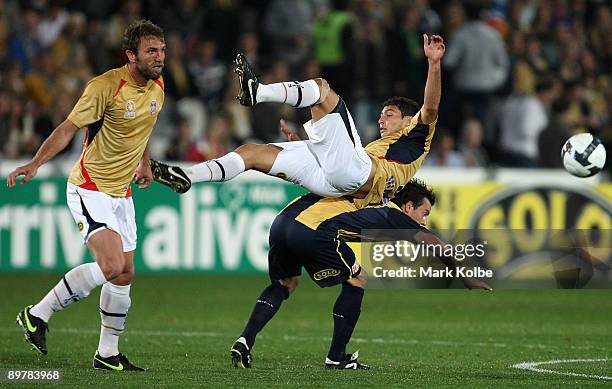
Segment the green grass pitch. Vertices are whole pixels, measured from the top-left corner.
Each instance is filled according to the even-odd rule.
[[[118,373],[92,370],[91,361],[97,346],[99,328],[98,291],[51,319],[48,337],[49,355],[40,357],[29,349],[13,319],[24,305],[34,303],[59,279],[57,275],[6,273],[0,275],[0,368],[62,368],[64,373],[62,387],[112,386],[147,387],[263,387],[280,386],[303,387],[440,387],[467,388],[492,387],[584,387],[612,385],[612,355],[612,290],[502,290],[493,292],[458,290],[366,290],[361,316],[348,351],[360,350],[361,359],[373,368],[368,371],[328,371],[323,366],[332,329],[331,310],[340,288],[319,289],[307,278],[260,335],[253,351],[253,369],[237,370],[230,367],[229,348],[241,331],[260,292],[268,284],[265,276],[213,276],[189,275],[137,276],[132,288],[132,306],[120,348],[135,363],[150,369],[144,373]],[[552,372],[535,372],[511,367],[518,363],[574,359],[600,361],[562,362],[537,366]],[[553,372],[582,374],[586,376],[567,376]]]

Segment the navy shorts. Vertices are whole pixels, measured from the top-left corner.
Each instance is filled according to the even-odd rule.
[[[341,240],[330,231],[316,231],[309,228],[297,221],[290,215],[281,212],[276,218],[271,227],[269,240],[270,248],[268,257],[269,275],[272,282],[289,277],[300,276],[302,267],[306,269],[311,278],[321,287],[327,287],[339,284],[359,274],[360,268],[356,261],[354,253],[345,242]]]

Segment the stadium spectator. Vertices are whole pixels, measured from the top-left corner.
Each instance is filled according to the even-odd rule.
[[[87,50],[89,62],[91,64],[94,74],[99,74],[107,70],[116,64],[116,58],[112,56],[110,50],[100,43],[105,41],[106,27],[105,23],[99,19],[89,19],[87,22],[86,31],[83,37],[83,42]]]
[[[313,31],[313,21],[316,15],[316,8],[314,2],[310,1],[296,0],[272,0],[268,6],[266,12],[264,19],[264,31],[265,35],[269,40],[272,53],[276,59],[285,61],[292,67],[297,66],[306,59],[310,52],[311,38]]]
[[[455,141],[451,133],[447,130],[442,128],[435,135],[435,140],[432,146],[432,150],[425,160],[424,166],[437,167],[464,167],[466,164],[462,154],[454,150],[455,146]]]
[[[570,103],[565,99],[558,99],[552,106],[552,118],[545,130],[540,133],[538,140],[538,144],[539,166],[545,168],[563,168],[562,161],[559,155],[560,150],[569,137],[572,135],[571,130],[572,125],[570,117]]]
[[[106,46],[111,52],[117,63],[123,60],[123,53],[121,49],[123,33],[128,25],[142,17],[142,4],[141,0],[127,0],[121,3],[121,8],[116,12],[111,15],[105,30],[105,42]]]
[[[379,104],[389,92],[390,82],[389,77],[393,66],[388,59],[390,52],[389,47],[394,47],[393,43],[389,44],[387,40],[387,33],[384,23],[383,15],[376,11],[377,3],[371,0],[361,0],[356,12],[357,22],[354,29],[355,78],[353,82],[353,96],[346,96],[352,101],[351,106],[354,113],[356,122],[360,124],[360,134],[365,142],[378,138],[378,128],[376,120],[379,114]],[[424,58],[422,47],[422,37],[416,37],[421,60]],[[417,72],[417,69],[403,68],[404,73],[410,73]],[[400,52],[395,57],[403,57]],[[408,93],[397,93],[402,96]],[[423,85],[416,90],[422,90]]]
[[[48,49],[39,53],[33,70],[27,74],[24,80],[28,97],[34,101],[37,105],[44,109],[49,109],[54,101],[59,91],[58,85],[61,81],[62,77],[57,72],[49,50]]]
[[[165,152],[165,158],[169,160],[186,160],[188,150],[193,146],[192,135],[192,130],[187,119],[183,117],[177,116],[173,121],[175,128],[175,137],[169,142],[167,150]]]
[[[178,100],[187,97],[194,96],[198,93],[192,75],[185,60],[184,42],[180,35],[176,32],[169,32],[166,37],[167,47],[166,59],[163,76],[164,77],[165,93],[170,96]]]
[[[455,32],[464,24],[466,19],[465,12],[462,6],[460,1],[454,0],[449,2],[444,6],[443,11],[443,24],[442,28],[444,32],[444,36],[446,36],[449,40],[453,37]]]
[[[43,48],[50,47],[60,35],[69,21],[69,15],[67,11],[60,6],[60,0],[51,0],[47,2],[47,7],[43,12],[39,23],[37,29],[38,38]]]
[[[254,64],[254,66],[258,67],[260,63],[259,48],[260,41],[258,35],[254,32],[246,32],[241,35],[239,39],[238,44],[239,51],[245,55],[249,62]],[[234,55],[236,53],[231,53]]]
[[[64,92],[80,92],[82,88],[92,76],[94,74],[89,59],[87,49],[84,43],[84,38],[86,23],[84,15],[78,12],[74,12],[69,15],[67,24],[62,32],[50,47],[51,54],[57,76],[67,79],[65,85],[69,89]]]
[[[233,71],[233,70],[227,72],[226,77],[226,87],[223,98],[222,109],[227,115],[230,122],[233,123],[232,128],[235,139],[242,143],[247,143],[248,139],[252,139],[252,114],[251,109],[240,104],[236,104],[236,97],[239,93],[240,89],[238,80]]]
[[[426,71],[426,61],[421,48],[419,25],[420,14],[418,9],[414,7],[406,7],[400,18],[400,22],[395,30],[391,32],[390,39],[390,45],[396,54],[393,57],[393,66],[392,75],[394,80],[393,85],[393,93],[400,95],[407,95],[410,91],[417,90],[421,91],[424,87]]]
[[[217,42],[219,58],[228,63],[236,54],[236,44],[241,33],[245,31],[252,31],[256,26],[248,19],[252,19],[250,8],[248,3],[242,5],[240,0],[210,0],[202,3],[205,8],[203,22],[200,28],[200,36]],[[228,28],[228,26],[240,26],[240,28]]]
[[[176,0],[178,1],[166,4],[161,21],[161,25],[169,32],[178,32],[185,41],[187,46],[191,47],[198,38],[199,33],[204,21],[204,7],[200,6],[200,0]]]
[[[501,109],[501,127],[500,146],[502,153],[501,161],[504,166],[517,167],[536,167],[538,155],[538,139],[541,133],[548,125],[550,120],[547,112],[550,105],[557,97],[559,90],[558,82],[551,78],[545,78],[537,82],[535,95],[514,95],[508,98]]]
[[[453,72],[453,84],[459,94],[460,111],[463,117],[474,116],[480,120],[485,130],[485,141],[491,144],[494,140],[494,132],[495,118],[493,109],[496,94],[506,81],[509,69],[509,60],[505,45],[498,32],[482,20],[483,7],[479,5],[477,1],[466,3],[466,13],[469,20],[456,31],[449,43],[449,48],[443,64]]]
[[[211,118],[207,128],[203,134],[202,138],[193,143],[186,151],[182,159],[191,162],[202,162],[210,159],[214,159],[222,156],[228,153],[232,146],[230,141],[231,139],[231,124],[226,115],[219,114]]]
[[[216,54],[217,46],[216,42],[209,40],[197,42],[194,58],[189,64],[188,68],[195,85],[198,92],[198,96],[207,107],[209,111],[213,111],[218,108],[222,94],[227,66],[217,58]]]
[[[468,118],[463,124],[460,131],[461,135],[458,147],[458,151],[462,156],[466,167],[486,167],[488,163],[488,155],[482,144],[483,138],[483,130],[482,125],[476,118]]]
[[[314,22],[313,45],[313,55],[320,65],[323,73],[319,76],[326,79],[345,100],[349,102],[353,95],[353,87],[355,58],[354,49],[354,30],[355,16],[353,12],[348,9],[348,0],[335,0],[332,8],[322,7]]]
[[[39,23],[39,13],[33,9],[25,9],[22,14],[18,24],[13,32],[8,44],[8,57],[13,60],[17,61],[25,74],[29,73],[34,65],[36,59],[42,48],[37,32]]]

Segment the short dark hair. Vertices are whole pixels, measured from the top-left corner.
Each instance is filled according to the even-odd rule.
[[[391,201],[400,207],[409,201],[413,203],[414,207],[419,207],[423,202],[426,197],[429,200],[432,206],[435,204],[436,199],[436,195],[432,188],[428,186],[425,182],[416,178],[414,178],[404,186],[401,190],[397,192]]]
[[[138,46],[142,37],[149,36],[155,36],[164,42],[164,33],[162,29],[149,20],[140,19],[132,23],[125,29],[123,37],[122,48],[124,51],[128,50],[135,54],[138,52]]]
[[[394,105],[398,107],[403,117],[404,116],[413,116],[419,111],[420,107],[415,101],[404,97],[395,96],[388,99],[383,103],[383,107]]]

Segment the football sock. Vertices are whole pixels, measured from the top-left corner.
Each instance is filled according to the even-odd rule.
[[[235,152],[230,152],[222,157],[204,162],[193,166],[184,170],[192,182],[211,182],[228,181],[245,171],[245,163],[241,156]]]
[[[351,337],[361,312],[361,305],[364,293],[364,289],[352,285],[347,282],[343,282],[341,292],[337,299],[333,309],[333,315],[334,327],[332,340],[328,356],[332,361],[340,361],[345,353],[346,347]]]
[[[240,336],[245,338],[249,349],[251,349],[255,341],[256,336],[276,313],[280,307],[283,301],[289,297],[289,290],[278,282],[275,282],[268,286],[262,293],[257,301],[245,328]]]
[[[124,331],[127,314],[131,304],[130,294],[130,285],[123,286],[115,285],[108,282],[103,285],[100,296],[100,302],[101,330],[98,351],[100,356],[105,358],[119,353],[118,347],[119,337]]]
[[[80,265],[66,273],[62,279],[47,294],[43,299],[30,310],[31,314],[47,322],[54,313],[62,310],[72,303],[87,297],[91,291],[98,286],[103,284],[106,280],[102,271],[96,262],[93,262]]]
[[[297,107],[309,107],[319,102],[320,96],[320,90],[318,85],[313,79],[301,82],[294,81],[269,84],[259,84],[257,91],[256,102],[274,102],[285,103]]]

